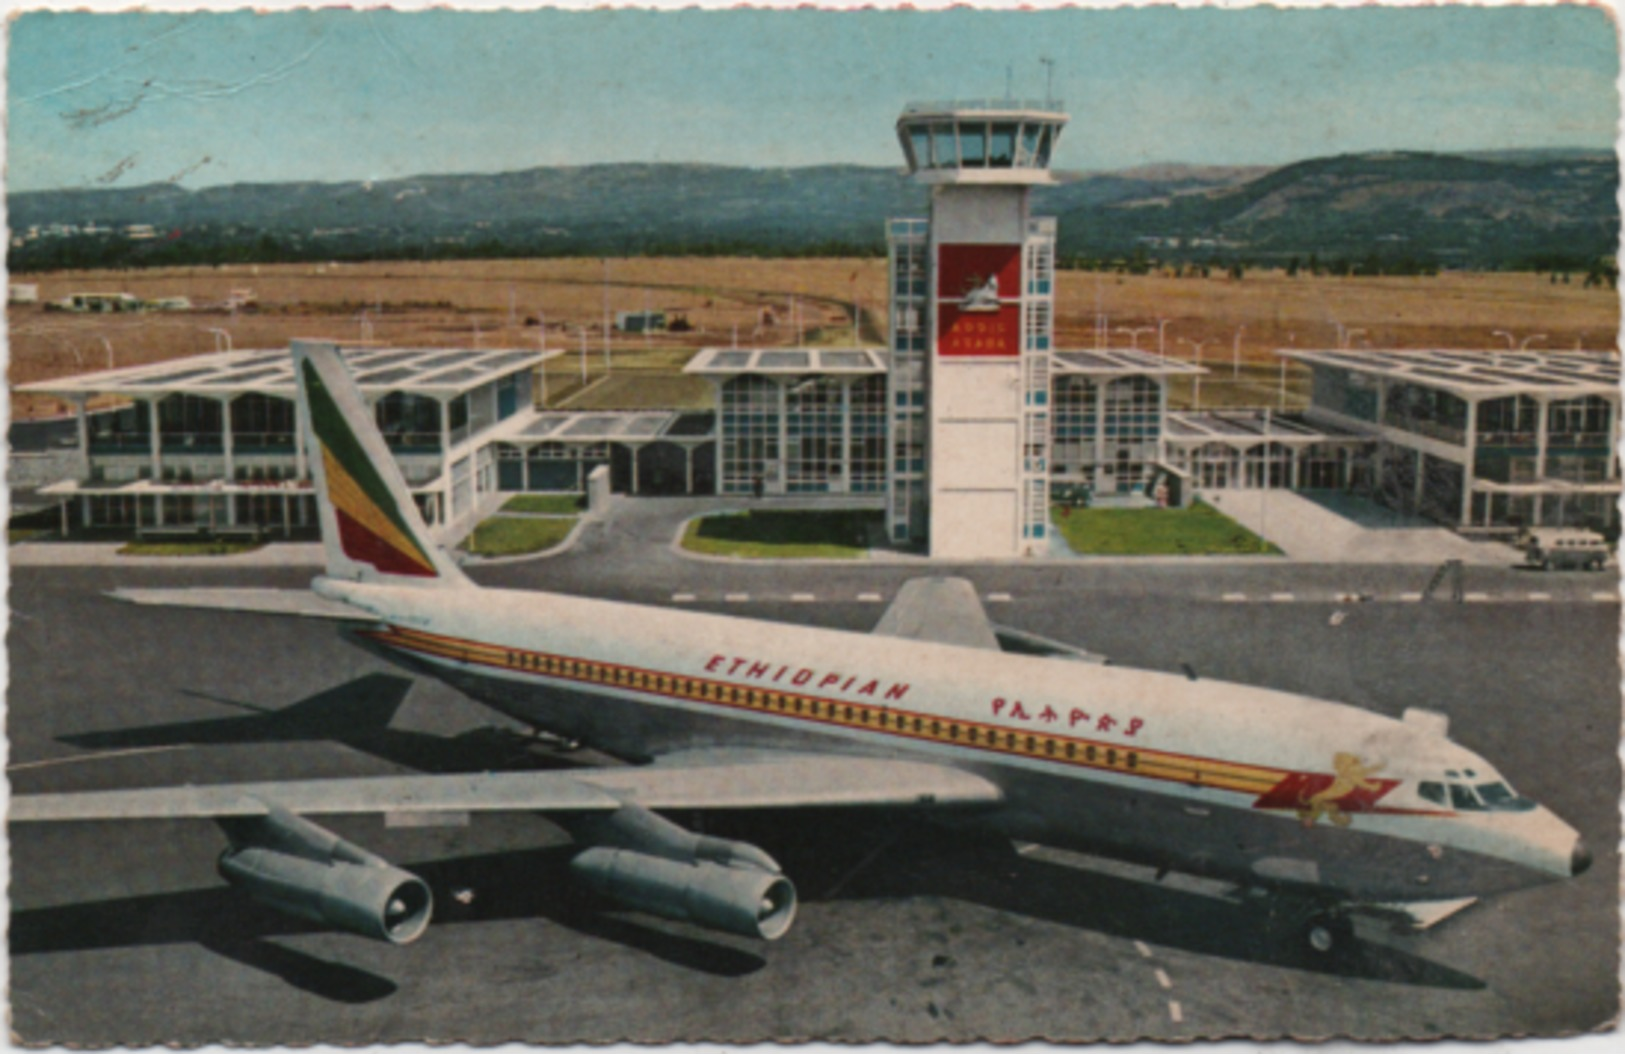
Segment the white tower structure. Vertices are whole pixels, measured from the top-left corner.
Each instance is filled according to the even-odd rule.
[[[932,188],[930,220],[895,220],[890,223],[892,455],[889,482],[888,529],[895,541],[924,540],[931,556],[954,559],[1010,557],[1043,550],[1047,543],[1050,354],[1052,348],[1055,221],[1030,216],[1031,188],[1055,182],[1049,171],[1051,151],[1067,119],[1055,101],[984,100],[907,105],[896,126],[912,177]]]

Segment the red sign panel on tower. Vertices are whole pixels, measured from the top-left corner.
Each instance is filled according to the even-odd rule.
[[[939,247],[937,259],[938,334],[937,354],[948,357],[1014,357],[1020,355],[1020,311],[1019,302],[1021,283],[1021,246],[1017,244],[946,244]]]

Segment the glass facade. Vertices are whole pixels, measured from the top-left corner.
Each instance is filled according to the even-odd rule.
[[[852,381],[849,392],[850,422],[848,457],[849,487],[854,493],[883,493],[886,479],[887,381],[884,376],[872,376]]]
[[[291,454],[295,449],[296,409],[293,400],[261,393],[246,393],[231,401],[231,429],[234,453],[238,455],[261,453]]]
[[[1465,445],[1468,408],[1467,401],[1452,393],[1429,387],[1402,382],[1393,382],[1388,386],[1383,413],[1383,424],[1456,445]]]
[[[769,378],[753,375],[744,375],[726,380],[721,386],[719,406],[720,430],[719,456],[720,460],[719,493],[750,494],[756,487],[777,481],[780,456],[779,386]]]
[[[790,493],[826,492],[842,473],[842,395],[840,381],[831,377],[810,377],[793,381],[785,387],[786,440],[785,461],[785,490]]]
[[[441,442],[440,402],[430,397],[406,392],[389,392],[375,403],[375,419],[387,445],[396,451],[439,451]]]
[[[1359,420],[1376,423],[1378,410],[1378,387],[1375,381],[1344,369],[1315,364],[1312,368],[1312,404],[1318,407]]]
[[[160,440],[164,452],[193,453],[216,453],[222,451],[223,407],[220,399],[182,393],[178,393],[161,399],[157,405]]]

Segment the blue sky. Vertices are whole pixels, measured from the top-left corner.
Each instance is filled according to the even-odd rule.
[[[1027,12],[612,11],[450,12],[346,11],[181,14],[38,12],[13,21],[8,59],[7,165],[10,189],[133,185],[168,180],[190,187],[233,182],[360,179],[620,161],[691,161],[768,166],[832,163],[897,164],[892,125],[904,101],[1004,94],[1008,69],[1017,94],[1043,95],[1046,57],[1054,60],[1054,87],[1073,118],[1055,162],[1059,168],[1102,169],[1152,162],[1275,163],[1356,150],[1611,146],[1618,118],[1616,37],[1604,12],[1582,7],[1231,11],[1151,9]]]

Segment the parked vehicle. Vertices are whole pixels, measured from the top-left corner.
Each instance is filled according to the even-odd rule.
[[[1572,569],[1601,570],[1606,564],[1610,555],[1606,540],[1594,531],[1581,528],[1544,528],[1529,530],[1521,539],[1527,565],[1546,570],[1565,570]]]

